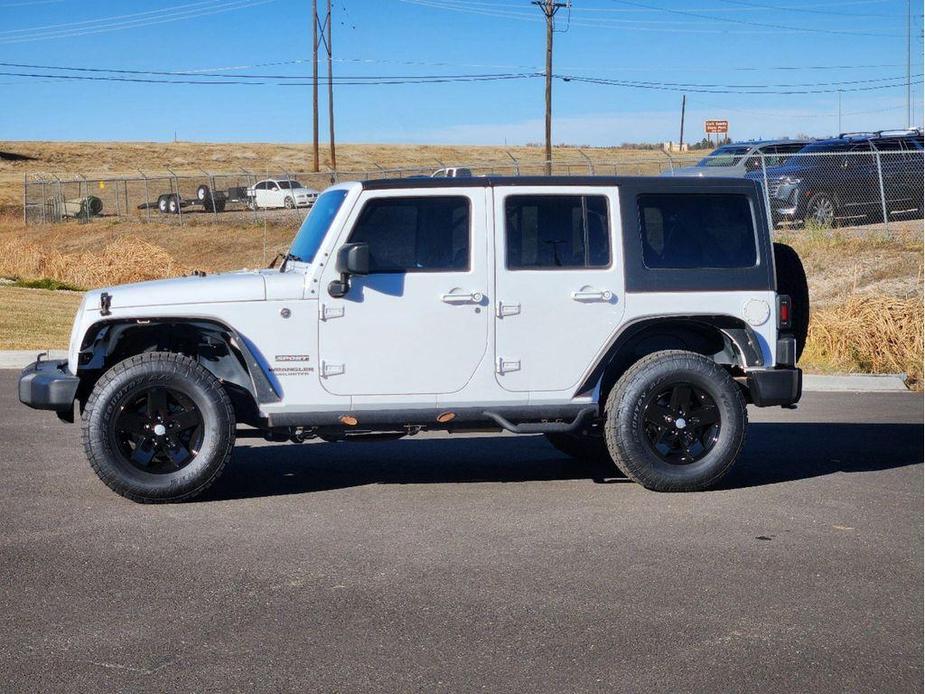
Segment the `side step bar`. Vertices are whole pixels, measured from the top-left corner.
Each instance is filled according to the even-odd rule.
[[[506,430],[518,434],[549,433],[568,433],[576,431],[591,417],[597,413],[598,406],[591,406],[581,409],[572,422],[530,422],[515,424],[499,414],[489,411],[483,412],[484,416],[490,418]]]

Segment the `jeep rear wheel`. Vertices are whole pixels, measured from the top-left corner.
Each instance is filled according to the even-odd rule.
[[[744,399],[737,385],[725,370],[706,357],[691,352],[672,350],[654,353],[638,361],[625,372],[609,395],[605,411],[605,432],[608,448],[615,463],[627,477],[654,491],[696,491],[712,487],[726,474],[735,461],[743,444],[747,417]]]
[[[145,503],[181,501],[201,493],[219,477],[228,461],[234,444],[234,412],[226,392],[217,379],[197,362],[182,355],[160,352],[149,352],[120,362],[102,376],[95,386],[84,411],[82,432],[85,450],[92,467],[101,480],[117,493],[135,501]]]

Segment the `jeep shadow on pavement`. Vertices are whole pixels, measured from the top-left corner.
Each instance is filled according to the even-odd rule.
[[[19,377],[19,400],[72,422],[79,409],[85,453],[100,479],[116,492],[139,502],[178,501],[196,496],[220,478],[238,437],[257,436],[273,441],[380,441],[429,431],[543,433],[554,447],[576,458],[614,465],[629,479],[657,491],[695,491],[715,486],[731,468],[743,445],[748,405],[793,407],[801,395],[801,373],[796,364],[804,345],[809,305],[803,266],[792,248],[772,243],[760,188],[751,180],[696,178],[530,177],[469,177],[370,181],[335,185],[319,196],[279,268],[115,286],[86,293],[75,320],[67,360],[34,362]]]

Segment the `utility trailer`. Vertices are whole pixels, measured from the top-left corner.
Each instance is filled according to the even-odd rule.
[[[241,186],[232,187],[224,191],[212,191],[208,185],[203,184],[198,186],[195,199],[186,199],[178,192],[163,193],[159,195],[156,202],[146,202],[138,206],[140,210],[155,208],[162,214],[179,214],[183,208],[199,207],[206,212],[224,212],[228,203],[239,203],[247,205],[250,200],[247,194],[247,186]]]

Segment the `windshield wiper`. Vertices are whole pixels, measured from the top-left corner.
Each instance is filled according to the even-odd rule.
[[[290,252],[285,253],[287,254],[278,254],[283,257],[283,261],[280,267],[280,272],[284,272],[289,261],[305,262],[304,259],[297,255]]]

